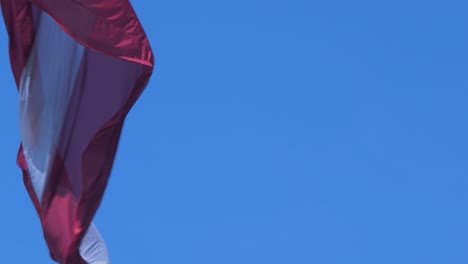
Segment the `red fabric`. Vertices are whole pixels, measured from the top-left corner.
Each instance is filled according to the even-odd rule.
[[[3,15],[9,36],[11,66],[18,87],[20,79],[34,39],[34,23],[32,13],[32,4],[48,13],[71,37],[87,48],[80,70],[79,76],[74,84],[75,88],[68,108],[64,109],[66,116],[62,134],[55,155],[55,159],[41,202],[36,197],[29,177],[28,170],[21,147],[18,154],[18,164],[23,171],[24,183],[40,217],[45,239],[53,259],[61,264],[85,264],[78,251],[80,243],[100,204],[108,181],[125,117],[146,86],[153,69],[153,55],[147,38],[129,2],[125,0],[1,0]]]
[[[18,86],[22,71],[27,59],[34,37],[34,31],[31,10],[31,6],[27,0],[1,0],[2,11],[9,37],[9,50],[11,66],[17,86]]]

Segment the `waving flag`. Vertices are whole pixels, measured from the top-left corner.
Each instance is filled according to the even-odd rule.
[[[16,160],[23,172],[23,180],[40,218],[44,236],[52,259],[62,264],[110,263],[107,248],[92,221],[101,201],[108,181],[125,117],[147,84],[153,68],[153,55],[147,38],[128,0],[0,0],[9,39],[11,65],[19,93],[19,120],[22,143]]]

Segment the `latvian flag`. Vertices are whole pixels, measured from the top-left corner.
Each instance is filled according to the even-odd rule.
[[[98,264],[110,263],[107,249],[92,220],[99,206],[108,181],[125,117],[146,86],[153,69],[153,55],[147,38],[128,0],[0,0],[4,19],[9,36],[9,50],[12,68],[19,94],[19,118],[22,143],[17,158],[18,165],[22,169],[24,183],[40,218],[44,236],[52,259],[62,264]]]

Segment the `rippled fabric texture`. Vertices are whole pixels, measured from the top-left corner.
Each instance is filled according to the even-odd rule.
[[[110,263],[108,250],[101,236],[92,221],[102,199],[110,174],[125,117],[146,86],[153,69],[153,56],[148,40],[129,2],[124,0],[0,0],[9,38],[11,65],[19,93],[19,120],[22,143],[16,160],[23,172],[23,180],[40,218],[44,235],[52,259],[63,264],[101,264]]]

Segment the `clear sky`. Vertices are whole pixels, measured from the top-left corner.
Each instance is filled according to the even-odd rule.
[[[151,41],[156,57],[155,74],[147,89],[127,119],[112,177],[96,221],[107,242],[114,264],[387,264],[460,264],[468,262],[468,23],[467,1],[380,1],[240,0],[234,1],[204,0],[155,1],[133,0],[133,4]],[[0,188],[0,251],[2,263],[50,263],[37,216],[22,183],[15,161],[19,141],[16,92],[8,62],[5,29],[2,25],[0,33],[0,111],[2,118],[0,144],[1,183]]]

